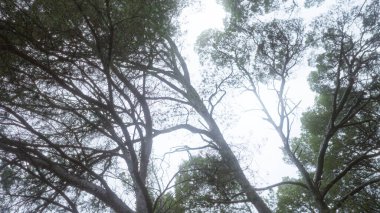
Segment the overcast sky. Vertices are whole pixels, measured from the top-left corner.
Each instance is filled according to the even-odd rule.
[[[253,181],[261,186],[274,183],[281,181],[282,177],[295,175],[296,171],[295,167],[285,164],[282,159],[283,155],[281,149],[282,144],[277,134],[269,124],[262,119],[263,115],[260,111],[254,110],[256,103],[253,94],[244,93],[234,98],[234,113],[237,113],[230,122],[231,125],[225,131],[225,136],[236,144],[235,150],[244,149],[244,152],[239,152],[240,158],[245,159],[242,166],[248,168],[255,173]],[[181,23],[184,34],[184,38],[182,45],[182,52],[186,57],[189,68],[195,81],[200,79],[199,74],[203,70],[199,64],[197,55],[194,51],[194,44],[199,34],[205,30],[211,28],[223,30],[223,20],[226,15],[221,5],[218,5],[215,0],[204,0],[190,8],[185,9],[182,16]],[[307,77],[312,69],[304,64],[295,73],[289,84],[289,96],[296,102],[301,101],[293,129],[293,136],[297,136],[300,132],[300,123],[296,121],[300,119],[301,113],[313,104],[314,95],[309,89],[307,81]],[[197,146],[196,139],[192,134],[185,132],[180,132],[175,135],[165,135],[156,139],[154,156],[160,157],[165,153],[173,150],[177,147],[182,145]],[[176,171],[177,167],[183,160],[187,159],[186,153],[177,153],[175,154],[165,155],[165,162],[160,166],[169,171]],[[299,11],[298,15],[303,18],[306,22],[310,22],[312,18],[327,10],[335,1],[328,0],[318,10],[314,8],[305,10]],[[286,14],[275,13],[277,14],[270,14],[269,18],[286,16]],[[265,100],[270,104],[271,98]],[[273,101],[273,105],[277,104]]]

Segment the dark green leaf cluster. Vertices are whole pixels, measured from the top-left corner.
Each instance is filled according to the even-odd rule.
[[[175,197],[185,209],[185,210],[199,212],[240,212],[248,208],[244,203],[244,198],[239,185],[235,180],[230,168],[228,168],[218,156],[206,154],[207,155],[193,157],[189,160],[184,162],[180,168],[180,172],[176,180]]]
[[[276,0],[246,0],[248,1],[240,0],[219,0],[222,4],[227,12],[230,14],[231,22],[234,23],[235,21],[238,22],[250,20],[258,15],[264,14],[272,11],[278,8],[280,4],[280,1]]]

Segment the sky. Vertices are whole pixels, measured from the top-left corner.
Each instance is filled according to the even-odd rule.
[[[282,144],[280,139],[277,134],[267,121],[263,119],[263,114],[258,110],[254,110],[257,103],[252,95],[248,93],[242,93],[237,95],[231,95],[233,104],[235,116],[230,121],[226,121],[224,132],[228,142],[233,140],[233,147],[242,161],[242,167],[247,168],[247,173],[252,173],[253,183],[259,187],[276,183],[281,181],[284,176],[296,176],[296,167],[286,164],[283,160],[283,154],[281,150]],[[198,36],[205,30],[212,28],[215,29],[223,30],[223,20],[226,16],[222,6],[217,4],[215,0],[203,0],[189,8],[185,8],[180,21],[183,34],[183,38],[181,51],[185,57],[190,71],[194,81],[200,80],[200,74],[203,68],[199,63],[198,57],[194,50],[194,45]],[[158,165],[163,169],[168,172],[170,178],[170,171],[176,171],[181,162],[187,159],[187,152],[173,153],[169,153],[186,144],[192,147],[201,144],[197,142],[200,138],[183,131],[173,135],[165,135],[157,138],[154,149],[154,155],[161,164]],[[307,81],[307,76],[313,68],[306,66],[306,60],[303,65],[299,67],[289,82],[288,94],[295,102],[302,101],[296,114],[295,121],[293,128],[293,136],[297,136],[300,132],[300,125],[299,118],[306,109],[313,104],[315,95],[309,88]],[[317,11],[315,8],[299,11],[298,15],[303,18],[306,22],[310,22],[312,18],[331,7],[335,1],[326,1]],[[277,105],[269,98],[264,100],[273,107]],[[285,14],[268,14],[269,18],[280,17]],[[232,106],[224,106],[226,111]]]

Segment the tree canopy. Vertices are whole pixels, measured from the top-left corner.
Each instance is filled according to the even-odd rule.
[[[186,59],[182,54],[180,24],[177,20],[183,8],[192,2],[171,0],[142,1],[124,0],[70,0],[66,1],[34,0],[2,0],[0,7],[0,212],[135,212],[142,213],[165,212],[319,212],[379,212],[380,186],[380,80],[380,6],[378,0],[364,1],[343,8],[340,2],[325,15],[315,18],[311,25],[306,25],[300,17],[292,16],[293,12],[304,7],[318,7],[324,1],[308,0],[303,6],[297,1],[236,1],[224,0],[220,2],[228,13],[223,31],[211,29],[199,36],[196,47],[205,69],[201,86],[195,83]],[[223,115],[217,112],[227,95],[236,91],[248,91],[261,108],[261,113],[276,132],[282,144],[286,162],[297,167],[299,175],[265,187],[257,185],[245,170],[233,145],[236,141],[225,134],[222,123]],[[152,148],[158,136],[165,134],[175,135],[179,129],[201,137],[204,146],[194,147],[189,144],[181,149],[190,153],[194,150],[201,150],[182,164],[169,180],[157,175],[162,169],[152,158]],[[302,132],[293,138],[292,125],[299,104],[287,96],[289,82],[304,64],[306,58],[313,70],[309,76],[310,87],[316,93],[315,104],[302,114]],[[277,101],[275,109],[266,102],[262,92],[266,87]],[[267,20],[266,16],[280,12],[292,15]],[[266,193],[271,189],[277,189],[277,197],[268,197]]]
[[[60,209],[66,211],[80,212],[84,210],[91,211],[100,211],[104,207],[110,207],[118,212],[133,212],[132,208],[123,200],[130,196],[136,196],[136,212],[152,212],[153,203],[146,186],[147,172],[152,145],[153,131],[153,121],[146,97],[152,87],[148,88],[146,75],[130,67],[135,63],[153,63],[154,58],[151,47],[161,39],[174,33],[174,25],[170,19],[177,15],[180,5],[175,1],[156,1],[149,4],[143,1],[61,1],[57,3],[42,0],[40,1],[2,1],[1,6],[0,38],[1,52],[1,164],[4,169],[4,205],[12,211],[19,207],[14,204],[23,203],[20,212],[28,208],[38,211]],[[117,185],[122,181],[119,170],[129,174],[128,178],[133,186],[134,195],[129,192],[118,195],[110,184],[115,180]],[[93,202],[89,202],[88,194],[92,195]]]

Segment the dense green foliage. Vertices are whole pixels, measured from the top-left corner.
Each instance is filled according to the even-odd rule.
[[[191,158],[190,160],[182,164],[179,171],[180,172],[176,180],[175,196],[180,202],[183,207],[188,211],[203,212],[245,212],[250,207],[245,202],[244,196],[241,193],[240,185],[234,180],[233,174],[223,161],[218,156],[205,154],[205,156],[199,156]]]
[[[291,16],[301,6],[298,1],[256,0],[239,1],[225,0],[219,1],[228,13],[223,31],[209,29],[199,37],[196,46],[206,72],[202,73],[202,89],[192,82],[193,74],[181,53],[178,17],[183,7],[190,2],[173,0],[74,0],[62,1],[40,0],[2,0],[0,7],[0,212],[101,212],[110,211],[127,213],[238,212],[252,212],[254,207],[260,213],[277,212],[380,212],[380,178],[379,174],[380,138],[380,6],[377,0],[358,2],[347,0],[349,6],[341,8],[341,2],[326,15],[316,18],[311,26],[306,26],[301,17]],[[239,154],[233,146],[235,138],[225,136],[221,120],[226,118],[217,110],[226,94],[247,91],[253,94],[265,118],[276,131],[282,143],[286,161],[298,169],[298,178],[284,178],[284,182],[257,189],[238,159]],[[200,135],[204,146],[198,147],[184,146],[183,151],[204,150],[183,163],[169,180],[159,176],[165,169],[153,164],[152,149],[156,136],[170,134],[178,130],[185,130],[194,135]],[[298,105],[286,95],[290,81],[303,64],[306,57],[313,68],[309,78],[310,87],[317,94],[314,105],[301,116],[302,132],[298,137],[292,138],[292,121]],[[269,105],[261,92],[266,89],[277,102],[275,107]],[[269,201],[264,191],[278,186],[277,198]],[[324,0],[307,0],[304,7],[318,7]],[[290,13],[287,17],[268,18],[272,13]]]

